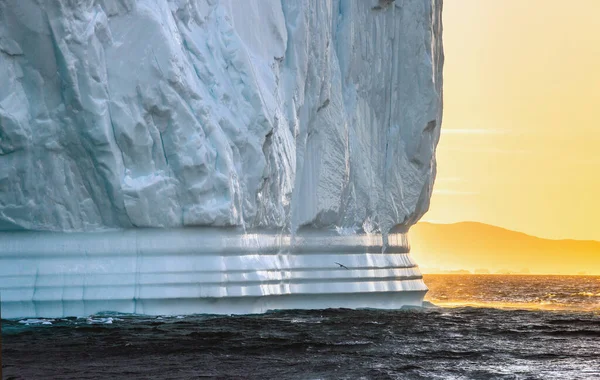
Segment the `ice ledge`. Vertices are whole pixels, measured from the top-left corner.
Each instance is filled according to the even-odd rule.
[[[401,234],[390,235],[389,244],[383,253],[381,235],[361,235],[341,236],[334,233],[306,232],[293,236],[265,232],[245,233],[235,230],[213,229],[189,229],[167,230],[142,229],[96,233],[0,232],[0,291],[2,295],[2,309],[4,318],[81,316],[106,311],[157,315],[203,313],[227,314],[260,313],[272,309],[346,307],[398,308],[407,305],[420,305],[427,290],[418,267],[408,253],[409,248],[406,236]]]

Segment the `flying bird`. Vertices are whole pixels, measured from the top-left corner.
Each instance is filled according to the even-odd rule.
[[[342,268],[344,268],[348,270],[350,269],[346,266],[338,262],[333,262]]]

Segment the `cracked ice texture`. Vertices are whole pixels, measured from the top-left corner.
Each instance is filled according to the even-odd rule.
[[[441,0],[244,0],[5,0],[0,3],[0,229],[79,231],[142,227],[223,226],[295,229],[302,226],[387,232],[393,225],[405,230],[427,211],[435,174],[435,147],[439,138],[442,109],[442,79]]]

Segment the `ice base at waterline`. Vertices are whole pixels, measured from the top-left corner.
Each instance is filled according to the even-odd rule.
[[[2,295],[2,316],[6,318],[83,316],[106,311],[154,315],[191,314],[195,313],[222,314],[260,313],[277,309],[360,308],[399,308],[406,305],[420,306],[427,290],[418,267],[409,254],[408,240],[404,234],[389,235],[389,247],[382,253],[382,237],[378,235],[342,235],[332,232],[303,232],[293,236],[267,232],[245,233],[235,229],[193,228],[169,230],[141,229],[92,233],[10,232],[0,233],[0,291]]]

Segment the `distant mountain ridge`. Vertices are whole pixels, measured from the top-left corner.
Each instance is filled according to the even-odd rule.
[[[591,240],[554,240],[541,238],[495,226],[476,222],[462,222],[451,224],[439,224],[423,222],[414,226],[410,231],[411,251],[417,262],[425,269],[437,269],[444,271],[468,270],[472,271],[486,269],[493,273],[500,272],[527,272],[543,274],[600,274],[600,242]]]

